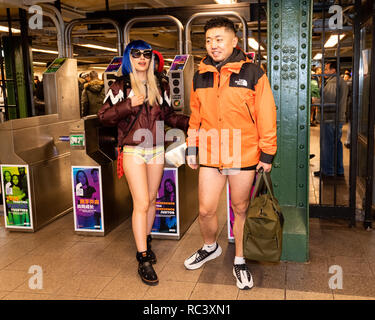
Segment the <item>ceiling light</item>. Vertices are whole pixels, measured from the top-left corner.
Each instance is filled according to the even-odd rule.
[[[259,50],[259,43],[253,38],[248,38],[248,42],[249,46],[255,50]],[[264,49],[261,45],[260,48],[261,50],[265,50]]]
[[[215,0],[216,3],[221,4],[230,4],[237,3],[237,0]]]
[[[3,32],[9,32],[9,28],[4,26],[0,26],[0,31]],[[21,31],[19,29],[11,28],[12,33],[20,33]]]
[[[32,51],[35,52],[45,53],[52,54],[59,54],[59,52],[51,50],[47,50],[43,49],[32,48]]]
[[[327,41],[326,42],[324,46],[326,48],[331,48],[335,46],[338,42],[338,35],[331,35]],[[344,38],[345,36],[345,34],[341,34],[340,36],[340,40]]]
[[[95,69],[99,69],[106,70],[107,68],[108,67],[103,67],[95,66],[90,68]]]
[[[322,58],[322,53],[318,53],[314,56],[313,60],[321,60]]]
[[[34,60],[33,64],[39,66],[46,66],[46,63],[44,62],[35,62]]]
[[[96,49],[100,50],[104,50],[114,52],[118,52],[118,50],[114,48],[111,48],[97,45],[89,44],[76,44],[76,45],[88,48]]]

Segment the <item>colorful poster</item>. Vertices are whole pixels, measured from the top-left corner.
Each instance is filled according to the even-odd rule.
[[[88,231],[104,231],[103,220],[102,195],[101,188],[101,167],[72,167],[72,178],[73,194],[74,214],[75,230],[79,231],[83,230]]]
[[[62,65],[63,65],[66,60],[66,58],[58,58],[53,61],[53,62],[48,68],[45,72],[46,73],[53,73],[57,72]]]
[[[230,242],[234,242],[233,226],[234,224],[234,212],[231,205],[231,194],[230,190],[229,183],[227,183],[227,217],[228,235],[228,239]],[[250,195],[250,199],[252,195],[254,190],[256,180],[256,176],[255,178],[251,189]]]
[[[184,67],[188,57],[188,55],[179,55],[175,56],[174,60],[170,68],[171,71],[178,70],[183,70]]]
[[[1,165],[1,172],[3,195],[4,215],[6,228],[19,228],[32,229],[32,214],[30,197],[29,174],[29,170],[27,165]]]
[[[152,233],[161,234],[179,234],[178,225],[178,183],[177,168],[165,168],[161,183],[158,191],[156,203],[156,212],[154,224],[152,228]]]
[[[120,68],[122,64],[122,61],[123,57],[119,57],[121,56],[117,57],[114,57],[110,63],[105,71],[106,72],[117,72]]]

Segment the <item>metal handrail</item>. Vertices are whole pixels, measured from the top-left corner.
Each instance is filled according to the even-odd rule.
[[[71,41],[72,31],[74,27],[78,25],[97,24],[108,24],[106,23],[112,24],[115,28],[117,32],[117,45],[118,55],[122,56],[122,36],[120,27],[118,23],[114,20],[106,18],[103,18],[99,19],[77,19],[73,20],[66,26],[65,31],[65,41],[66,57],[71,58],[73,57],[73,51]]]
[[[186,24],[185,29],[185,41],[186,39],[185,48],[185,53],[189,55],[192,47],[191,38],[191,25],[193,20],[199,17],[205,17],[226,16],[232,16],[238,18],[241,22],[243,26],[243,48],[245,52],[248,50],[247,39],[248,35],[247,24],[244,18],[236,12],[232,11],[223,11],[219,12],[204,12],[196,13],[191,16]]]
[[[155,16],[146,16],[136,17],[129,20],[124,27],[124,42],[125,46],[130,42],[130,38],[129,36],[131,27],[136,23],[139,22],[146,22],[150,21],[154,22],[159,21],[171,21],[175,23],[177,27],[178,31],[178,44],[179,54],[183,54],[183,30],[184,28],[182,23],[176,18],[170,15],[157,15]]]

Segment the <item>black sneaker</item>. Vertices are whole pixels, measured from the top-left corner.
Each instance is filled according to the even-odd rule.
[[[215,250],[208,252],[206,250],[200,249],[192,255],[187,259],[185,260],[184,264],[186,268],[187,269],[192,270],[200,268],[206,262],[216,258],[221,255],[222,251],[222,249],[219,245],[217,242]]]
[[[156,286],[159,282],[158,277],[154,269],[153,268],[152,263],[150,262],[146,251],[142,252],[137,252],[137,260],[139,261],[138,272],[140,276],[142,281],[146,284],[152,286]]]
[[[234,264],[233,269],[233,274],[235,277],[237,282],[236,283],[238,288],[242,290],[247,290],[252,288],[253,286],[253,281],[252,276],[246,264],[247,263],[243,264]]]

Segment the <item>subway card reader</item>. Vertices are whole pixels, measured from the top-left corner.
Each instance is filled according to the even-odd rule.
[[[169,81],[171,97],[171,104],[173,108],[177,111],[181,111],[185,114],[190,115],[190,93],[191,85],[194,73],[194,59],[192,55],[176,55],[172,63],[168,73],[169,77]]]

